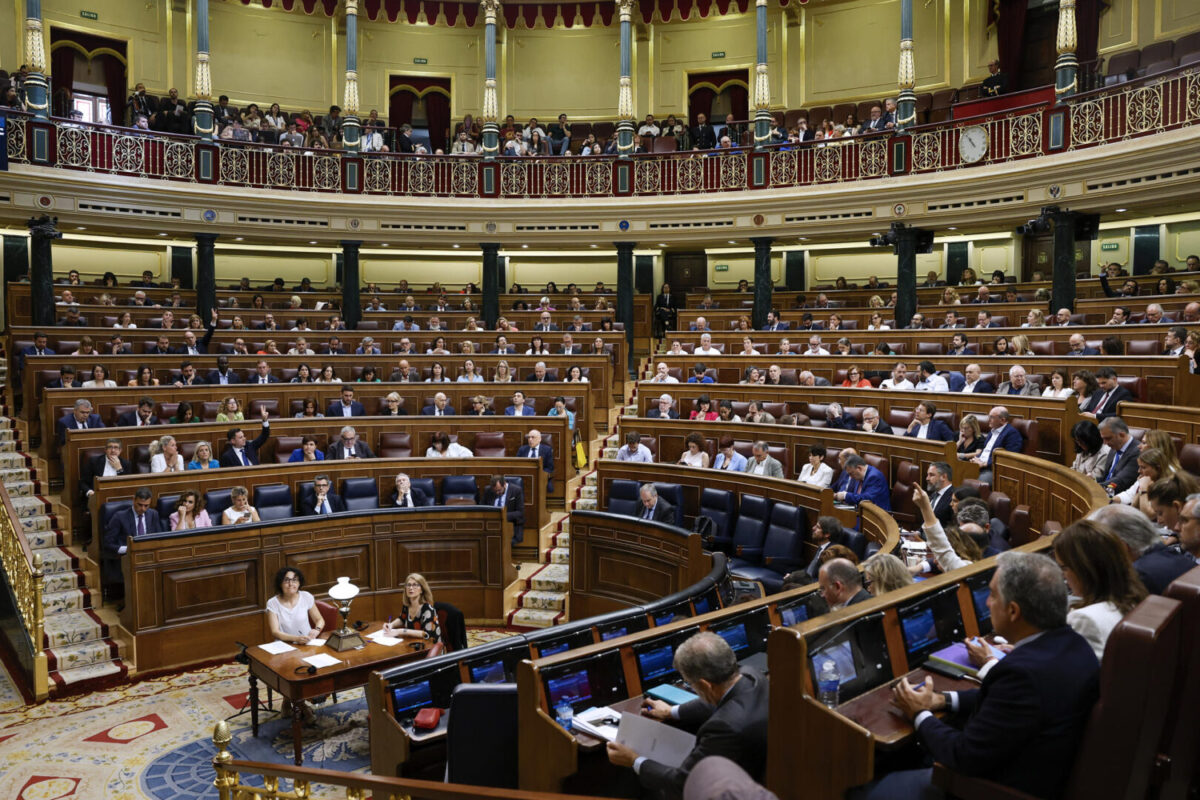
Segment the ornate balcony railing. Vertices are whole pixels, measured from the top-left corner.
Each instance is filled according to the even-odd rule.
[[[965,169],[1097,146],[1200,123],[1200,68],[1190,68],[1077,96],[1060,105],[1044,104],[913,128],[902,134],[882,134],[781,146],[766,150],[699,151],[642,155],[624,159],[602,156],[503,158],[489,162],[470,156],[354,155],[344,152],[248,144],[218,143],[59,120],[42,121],[18,114],[9,118],[8,156],[11,165],[39,165],[122,176],[252,188],[400,197],[577,198],[668,196],[851,183],[884,177]],[[986,151],[969,161],[958,149],[963,129],[978,126],[986,130]]]

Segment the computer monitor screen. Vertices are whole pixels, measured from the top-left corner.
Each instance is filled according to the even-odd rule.
[[[450,663],[429,674],[428,679],[430,684],[433,706],[445,709],[449,708],[454,690],[462,680],[458,663]]]
[[[539,648],[539,657],[545,657],[550,656],[566,651],[570,649],[570,641],[561,641],[563,642],[553,643]]]
[[[539,657],[546,657],[572,649],[588,646],[594,643],[591,627],[583,627],[560,635],[549,635],[544,638],[533,638]]]
[[[811,671],[815,690],[816,678],[824,661],[832,659],[838,667],[841,689],[840,698],[843,702],[880,686],[894,678],[885,636],[882,612],[877,612],[840,626],[807,636]]]
[[[622,617],[597,624],[596,629],[600,637],[601,641],[605,641],[648,629],[648,624],[645,613],[641,608],[632,609],[630,613]]]
[[[430,683],[427,679],[412,683],[392,687],[392,698],[395,718],[399,720],[413,716],[416,711],[432,704],[432,695]]]
[[[922,664],[931,652],[963,639],[965,632],[958,600],[958,588],[956,584],[944,588],[913,603],[898,608],[897,612],[906,648],[909,669],[915,669]]]
[[[693,607],[696,615],[704,614],[719,609],[721,605],[718,588],[714,587],[693,600]]]
[[[711,626],[710,630],[725,639],[740,660],[759,652],[765,652],[767,648],[767,638],[771,628],[767,606],[760,607],[738,615],[719,624]]]
[[[475,683],[501,683],[505,682],[507,677],[503,660],[497,659],[493,661],[487,661],[470,667],[471,682]]]
[[[612,627],[605,630],[600,633],[601,639],[603,641],[607,641],[614,638],[618,638],[628,634],[628,627],[624,625]]]
[[[679,619],[687,618],[691,616],[691,606],[690,601],[685,600],[663,608],[655,609],[652,613],[656,626],[662,626]]]
[[[725,626],[719,629],[714,629],[715,633],[725,640],[736,655],[740,656],[749,649],[749,643],[746,630],[745,623],[739,623],[731,625]]]
[[[972,576],[965,581],[971,593],[977,621],[977,626],[981,635],[989,635],[992,631],[992,623],[990,617],[990,611],[987,602],[990,592],[989,584],[995,570],[989,570],[988,572]]]
[[[629,698],[619,650],[610,650],[579,660],[544,668],[540,670],[549,707],[552,709],[564,700],[570,703],[576,712],[592,706],[604,706]]]
[[[654,682],[665,682],[674,678],[675,671],[673,665],[673,657],[674,649],[671,644],[664,644],[637,654],[638,667],[643,683]]]
[[[789,627],[828,612],[828,607],[818,590],[815,590],[780,604],[776,607],[784,627]]]

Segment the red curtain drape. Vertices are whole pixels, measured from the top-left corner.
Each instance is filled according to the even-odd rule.
[[[98,55],[95,60],[102,66],[105,79],[106,88],[110,109],[111,124],[120,126],[126,124],[125,116],[126,110],[127,85],[126,66],[113,56],[109,55]]]
[[[1000,6],[997,27],[998,54],[1002,71],[1008,76],[1008,91],[1019,88],[1016,84],[1020,74],[1027,5],[1027,0],[1003,0]]]
[[[711,112],[713,100],[717,94],[712,89],[705,87],[699,87],[689,92],[688,104],[690,120],[691,124],[696,124],[698,114],[703,113],[711,120]]]
[[[441,148],[444,152],[447,148],[447,133],[450,122],[450,97],[436,91],[427,93],[424,97],[429,126],[431,152]]]
[[[1100,0],[1078,0],[1076,7],[1077,49],[1076,55],[1081,66],[1088,64],[1097,58],[1099,27],[1099,17],[1102,10]]]
[[[412,118],[412,111],[415,95],[405,89],[391,94],[389,103],[388,120],[389,126],[396,128],[405,123],[410,123]]]
[[[748,103],[748,92],[745,87],[735,84],[729,84],[723,89],[729,92],[731,103],[731,110],[736,120],[745,120],[749,119]]]
[[[51,65],[52,112],[55,116],[68,117],[72,107],[69,92],[73,91],[73,83],[74,69],[77,51],[70,47],[61,47],[52,51]]]

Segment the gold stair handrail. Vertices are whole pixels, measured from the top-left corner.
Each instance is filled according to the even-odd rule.
[[[33,552],[18,521],[18,516],[6,488],[0,485],[0,558],[33,654],[33,673],[30,677],[35,697],[40,700],[48,696],[48,666],[44,648],[43,564],[41,554]]]

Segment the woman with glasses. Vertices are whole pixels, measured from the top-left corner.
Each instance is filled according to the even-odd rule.
[[[442,634],[431,590],[425,578],[416,572],[406,576],[404,591],[404,604],[398,617],[389,620],[384,626],[383,631],[385,636],[419,638],[428,639],[432,645],[441,641]]]

